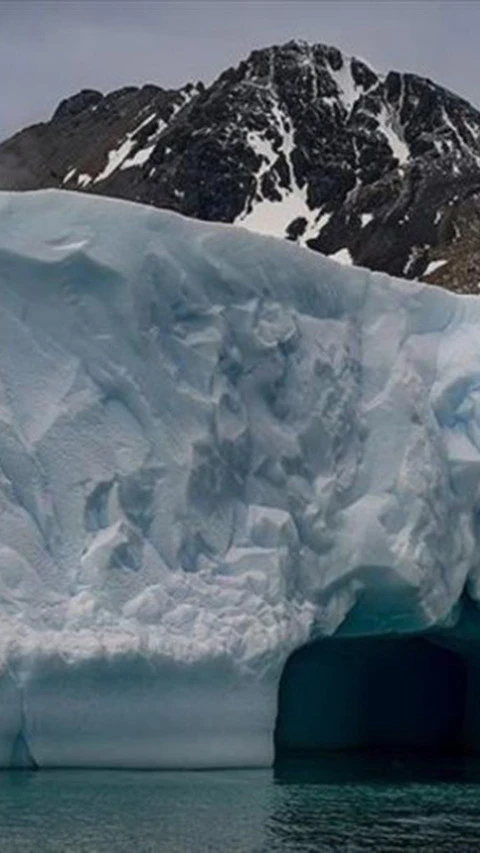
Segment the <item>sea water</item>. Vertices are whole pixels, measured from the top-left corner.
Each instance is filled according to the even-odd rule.
[[[480,850],[480,790],[478,768],[466,769],[448,763],[429,781],[431,761],[413,771],[426,781],[412,782],[401,761],[386,773],[383,765],[374,766],[369,779],[364,762],[351,766],[331,761],[319,768],[318,764],[291,764],[275,771],[261,770],[182,772],[61,771],[13,772],[0,774],[0,853],[160,853],[321,853],[325,851],[392,853],[399,851],[418,851],[436,853],[466,853]]]

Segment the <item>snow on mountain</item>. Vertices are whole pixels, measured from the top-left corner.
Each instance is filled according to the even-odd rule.
[[[125,88],[106,95],[88,89],[62,102],[50,122],[28,128],[0,145],[0,187],[7,190],[59,187],[115,196],[173,210],[201,220],[239,223],[251,230],[293,240],[325,254],[351,258],[354,264],[410,278],[422,278],[460,292],[478,291],[474,283],[480,279],[478,236],[480,225],[480,112],[460,98],[429,80],[404,72],[377,73],[365,62],[326,45],[294,41],[254,52],[236,68],[228,69],[208,87],[198,84],[168,91],[152,85]]]
[[[300,247],[229,226],[195,222],[172,213],[78,193],[51,191],[0,195],[0,765],[45,766],[209,766],[266,765],[272,760],[278,681],[288,655],[311,638],[337,633],[370,635],[448,630],[454,638],[464,599],[479,601],[478,534],[480,444],[478,394],[480,301],[419,284],[342,266]]]

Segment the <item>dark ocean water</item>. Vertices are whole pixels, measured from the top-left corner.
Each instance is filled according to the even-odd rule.
[[[478,768],[439,767],[432,774],[430,761],[408,773],[400,761],[393,769],[342,766],[330,761],[328,765],[291,764],[277,771],[261,770],[192,772],[53,771],[0,773],[0,852],[7,853],[151,853],[321,853],[325,851],[392,853],[396,851],[430,851],[434,853],[466,853],[480,850],[480,789]],[[411,782],[411,776],[425,780]]]

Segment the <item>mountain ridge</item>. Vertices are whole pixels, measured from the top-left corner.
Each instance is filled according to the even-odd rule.
[[[190,83],[179,89],[167,90],[153,84],[119,89],[106,95],[94,90],[84,90],[60,102],[50,121],[27,128],[0,144],[0,189],[68,188],[129,199],[209,221],[232,222],[257,231],[291,239],[342,261],[409,278],[420,278],[462,292],[479,292],[480,264],[477,236],[480,225],[480,111],[450,91],[419,75],[392,71],[380,75],[363,60],[347,56],[335,47],[298,40],[252,51],[245,60],[221,73],[210,86]]]

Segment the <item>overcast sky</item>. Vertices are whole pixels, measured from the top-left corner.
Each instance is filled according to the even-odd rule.
[[[303,0],[149,0],[0,0],[0,139],[28,124],[47,119],[60,99],[88,86],[106,91],[125,85],[153,82],[166,87],[176,87],[189,80],[212,81],[221,71],[245,57],[253,48],[276,44],[295,38],[330,44],[363,58],[379,71],[392,69],[412,71],[430,77],[480,106],[480,0]]]

